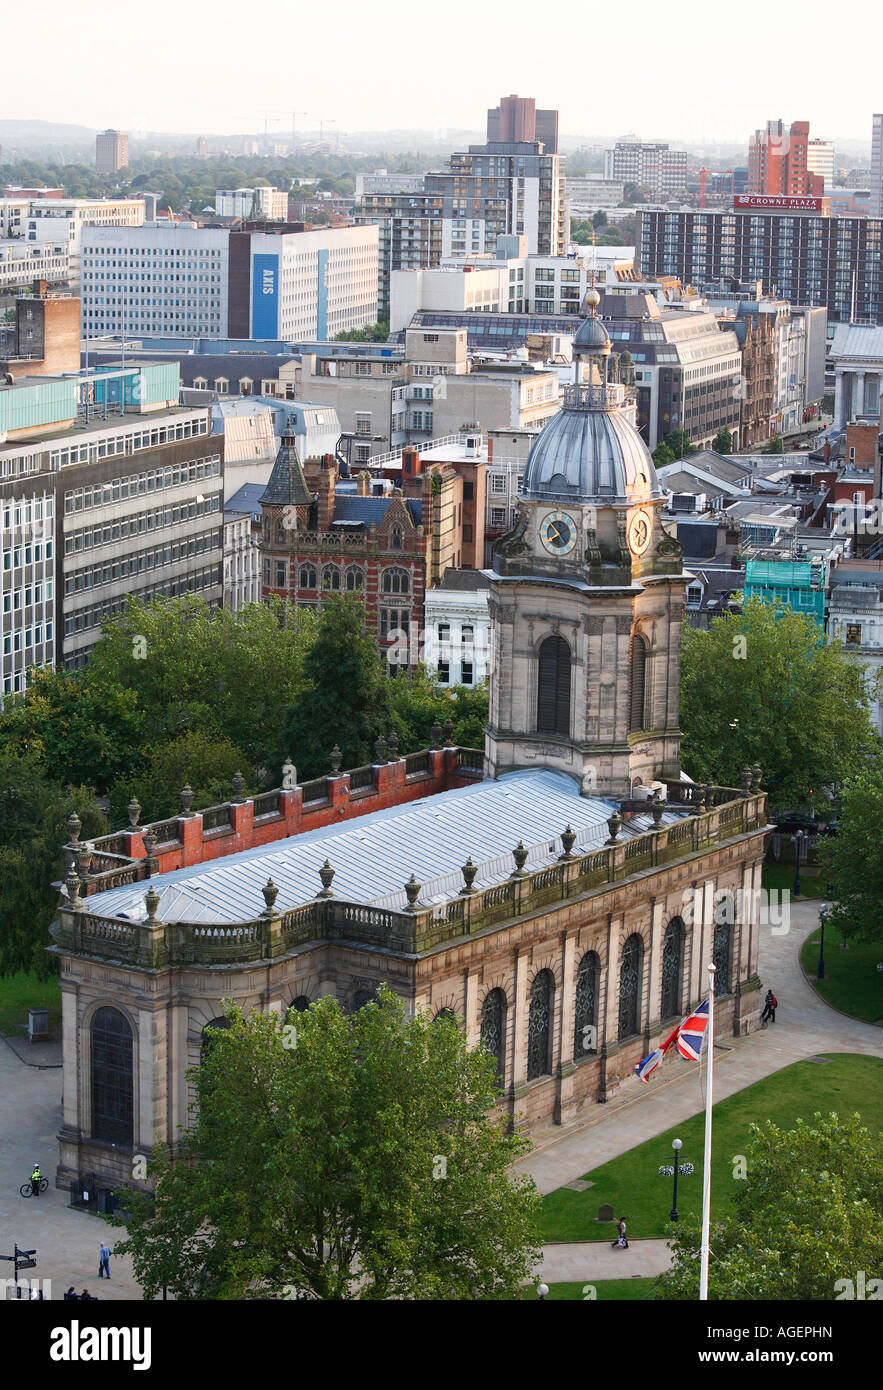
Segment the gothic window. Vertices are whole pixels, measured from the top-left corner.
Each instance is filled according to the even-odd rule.
[[[718,905],[715,912],[712,959],[716,968],[715,979],[715,997],[725,996],[731,992],[730,973],[731,939],[731,924],[734,918],[734,906],[732,898],[726,896]]]
[[[647,649],[643,638],[637,635],[633,638],[631,662],[631,683],[629,728],[633,731],[642,730],[645,726],[645,674]]]
[[[383,574],[382,589],[384,593],[405,594],[410,593],[410,576],[406,570],[395,568],[389,568],[384,570]]]
[[[131,1027],[122,1013],[112,1007],[101,1007],[93,1016],[91,1024],[91,1069],[92,1137],[97,1140],[127,1147],[133,1146],[133,1037]]]
[[[403,545],[403,532],[401,526],[395,525],[391,531],[390,548],[394,550],[401,550]]]
[[[483,1002],[481,1018],[480,1036],[481,1044],[495,1059],[498,1081],[503,1082],[505,1067],[505,1030],[507,1005],[505,995],[501,989],[497,988],[490,991]]]
[[[354,592],[362,590],[364,586],[364,573],[360,568],[353,566],[347,569],[346,574],[346,587],[348,592]]]
[[[286,541],[287,537],[285,527],[283,522],[279,520],[276,525],[276,542],[282,544]]]
[[[569,645],[558,635],[547,637],[540,646],[539,659],[537,705],[537,731],[569,737],[570,731],[571,655]]]
[[[317,589],[317,573],[315,567],[311,565],[302,565],[300,569],[299,580],[299,585],[300,589],[313,590]]]
[[[596,952],[590,951],[583,956],[578,969],[575,1000],[574,1029],[574,1059],[578,1060],[583,1057],[597,1052],[597,1028],[598,984],[600,969],[600,961]]]
[[[665,932],[662,961],[662,981],[661,1018],[666,1019],[679,1014],[681,1009],[681,987],[683,926],[680,918],[676,917],[668,925]]]
[[[329,565],[324,568],[322,577],[324,590],[339,591],[341,587],[341,576],[339,568],[333,565]]]
[[[640,1001],[644,945],[640,935],[634,933],[626,942],[623,948],[620,970],[620,981],[618,1035],[620,1042],[639,1033],[640,1016]]]
[[[535,976],[531,990],[528,1024],[527,1067],[527,1080],[552,1073],[552,1014],[554,991],[554,978],[549,970],[542,970]]]

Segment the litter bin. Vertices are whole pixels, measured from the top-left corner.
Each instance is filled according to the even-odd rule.
[[[28,1012],[28,1038],[30,1043],[45,1040],[49,1038],[48,1017],[48,1012],[46,1008],[30,1008]]]

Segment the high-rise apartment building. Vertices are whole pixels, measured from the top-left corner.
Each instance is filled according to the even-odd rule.
[[[112,129],[96,135],[96,173],[101,174],[112,174],[129,166],[129,156],[128,135]]]
[[[807,148],[807,169],[809,173],[821,176],[826,189],[833,185],[835,172],[835,150],[833,142],[819,139],[810,139]]]
[[[240,188],[233,190],[218,190],[215,195],[215,211],[218,217],[286,222],[288,215],[288,192],[267,185],[253,188]]]
[[[883,267],[880,262],[883,219],[863,216],[833,216],[826,213],[824,199],[737,195],[733,211],[641,207],[637,212],[636,264],[645,277],[671,276],[701,289],[761,281],[765,292],[787,300],[794,305],[826,307],[829,321],[883,323]]]
[[[674,193],[684,188],[687,180],[687,156],[685,151],[672,151],[666,143],[646,144],[629,140],[617,143],[613,149],[605,151],[604,179],[622,184],[633,183],[655,195]]]
[[[306,232],[198,227],[192,223],[167,224],[147,223],[137,228],[86,228],[83,241],[83,325],[86,338],[122,333],[270,339],[323,339],[373,323],[377,319],[378,235],[375,227],[324,228]]]
[[[870,216],[878,218],[883,217],[883,114],[874,114],[873,119],[870,188]]]
[[[558,153],[558,125],[559,115],[556,109],[537,110],[535,100],[512,95],[501,99],[499,107],[487,110],[487,141],[496,143],[543,142],[546,154]]]
[[[768,121],[765,128],[756,130],[749,145],[748,160],[749,173],[748,190],[749,195],[772,195],[806,197],[821,197],[824,192],[824,179],[821,174],[810,172],[808,165],[809,121],[795,121],[787,130],[781,119]]]

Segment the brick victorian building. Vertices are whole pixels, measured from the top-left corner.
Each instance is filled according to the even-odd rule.
[[[368,472],[360,473],[353,484],[341,484],[337,459],[332,455],[300,462],[293,433],[284,433],[270,480],[261,498],[262,596],[278,595],[302,606],[318,608],[325,593],[357,594],[365,601],[368,625],[383,650],[397,639],[403,654],[402,633],[411,649],[410,665],[415,665],[424,621],[425,590],[440,582],[447,568],[473,567],[484,547],[483,461],[466,457],[426,466],[415,448],[404,450],[399,486],[376,496]]]
[[[759,768],[745,770],[741,788],[699,787],[681,774],[678,717],[679,651],[687,581],[680,545],[661,525],[664,497],[647,449],[620,411],[623,388],[608,379],[609,338],[592,314],[576,334],[574,378],[561,413],[540,434],[525,468],[518,525],[496,548],[490,596],[494,657],[486,748],[482,751],[437,746],[401,759],[379,739],[373,765],[295,786],[219,806],[193,816],[187,790],[182,815],[141,830],[132,806],[130,829],[87,847],[74,823],[53,937],[63,999],[64,1112],[57,1183],[93,1193],[130,1180],[132,1154],[175,1143],[194,1093],[186,1072],[199,1064],[205,1027],[222,1022],[225,999],[279,1016],[331,994],[349,1011],[365,1006],[384,981],[415,1011],[455,1012],[471,1045],[482,1045],[496,1058],[502,1109],[513,1125],[563,1124],[636,1082],[634,1064],[704,995],[707,964],[715,961],[718,1034],[745,1034],[757,1025],[760,874],[767,828]],[[289,489],[282,495],[283,460],[268,506],[310,510],[309,470],[298,472],[288,454]],[[406,529],[406,499],[392,498],[388,525]],[[352,550],[335,551],[344,576]],[[287,566],[295,554],[274,540]]]

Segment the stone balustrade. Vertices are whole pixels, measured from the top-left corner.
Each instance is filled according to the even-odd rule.
[[[516,870],[504,881],[479,889],[470,888],[471,880],[464,871],[465,887],[452,899],[426,906],[419,904],[419,884],[407,884],[414,903],[400,910],[349,902],[331,896],[318,898],[282,914],[268,907],[251,921],[217,926],[105,918],[89,912],[87,902],[60,905],[52,931],[56,952],[90,955],[152,969],[175,964],[235,964],[275,958],[309,942],[330,938],[414,954],[537,911],[552,904],[603,890],[652,868],[697,854],[766,825],[765,793],[753,790],[684,817],[681,821],[580,854],[565,853],[557,862],[532,871]],[[456,756],[461,749],[430,750],[430,757]],[[688,805],[693,784],[683,784]],[[185,818],[186,827],[199,817]]]

